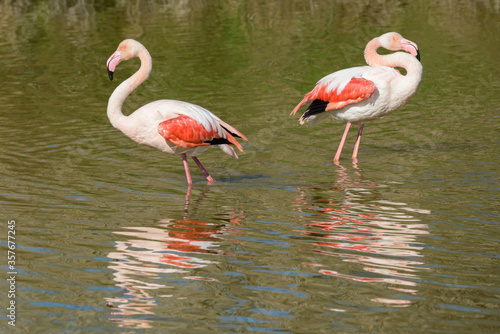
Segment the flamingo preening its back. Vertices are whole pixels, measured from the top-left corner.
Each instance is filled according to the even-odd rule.
[[[381,118],[405,104],[408,99],[415,94],[422,77],[422,66],[420,62],[420,54],[416,44],[404,38],[396,32],[389,32],[371,40],[366,46],[364,54],[368,66],[363,66],[344,69],[328,75],[320,80],[312,91],[306,94],[302,101],[294,108],[291,114],[295,114],[302,106],[309,105],[300,119],[300,124],[311,121],[313,125],[325,116],[330,115],[339,120],[348,122],[333,161],[338,162],[351,124],[359,124],[358,133],[352,157],[356,161],[364,123]],[[397,52],[385,55],[379,55],[376,50],[381,47],[393,51],[403,50],[407,52]],[[395,67],[405,68],[406,75],[401,74]]]
[[[213,179],[199,161],[196,156],[206,151],[210,146],[217,145],[227,154],[233,157],[238,158],[231,144],[243,152],[242,147],[234,137],[239,137],[246,141],[247,139],[243,134],[230,125],[226,123],[209,111],[197,105],[185,102],[173,100],[158,100],[145,105],[128,116],[123,115],[122,110],[123,103],[130,93],[149,77],[152,67],[152,59],[146,48],[140,43],[130,38],[121,42],[116,52],[111,55],[107,62],[107,67],[110,80],[112,80],[117,65],[122,61],[138,57],[141,62],[140,69],[116,88],[108,100],[107,114],[113,126],[119,129],[131,139],[141,144],[152,147],[161,151],[182,157],[188,184],[192,183],[187,161],[187,156],[191,156],[210,183]]]

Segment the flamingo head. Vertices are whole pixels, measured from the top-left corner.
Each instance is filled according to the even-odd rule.
[[[117,50],[111,55],[107,61],[107,65],[108,75],[111,81],[113,79],[113,74],[118,64],[122,61],[128,60],[138,56],[142,49],[146,48],[140,43],[132,39],[127,39],[122,41],[119,46]]]
[[[410,53],[414,56],[420,61],[420,55],[419,50],[417,44],[413,42],[402,37],[399,33],[393,32],[389,32],[379,37],[380,42],[381,46],[391,51],[398,51],[403,50]]]

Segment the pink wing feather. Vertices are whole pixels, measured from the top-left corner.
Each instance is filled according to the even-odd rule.
[[[328,102],[325,111],[327,111],[339,109],[351,104],[357,103],[365,99],[368,99],[373,93],[375,89],[375,85],[372,81],[359,77],[352,77],[348,83],[340,90],[341,83],[339,82],[325,81],[326,77],[318,82],[318,83],[312,91],[306,94],[304,98],[294,109],[290,114],[294,114],[303,106],[315,100],[320,100]]]
[[[180,115],[180,116],[161,122],[158,126],[158,132],[162,137],[180,147],[186,148],[188,147],[192,148],[200,146],[206,146],[211,145],[211,142],[218,139],[226,140],[230,143],[235,145],[241,151],[243,151],[241,146],[231,134],[223,128],[221,134],[219,129],[214,129],[212,126],[208,131],[204,125],[192,118],[186,115]],[[234,128],[223,122],[218,120],[218,123],[222,122],[221,127],[225,125],[230,128],[229,131],[236,130],[236,135],[241,135],[242,138],[246,140],[244,136]]]

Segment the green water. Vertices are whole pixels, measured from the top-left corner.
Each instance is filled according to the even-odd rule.
[[[132,2],[48,1],[0,2],[0,109],[1,237],[0,332],[13,333],[494,333],[500,331],[500,301],[498,180],[500,107],[498,57],[500,53],[500,5],[492,1],[348,2],[320,1],[247,2],[229,1],[138,1]],[[397,31],[419,45],[425,73],[417,94],[402,108],[381,120],[366,125],[357,165],[349,159],[356,132],[352,129],[339,165],[331,162],[345,125],[327,118],[315,126],[300,126],[290,112],[322,76],[340,69],[364,64],[363,49],[368,40],[387,31]],[[249,137],[238,161],[213,148],[199,158],[218,182],[209,185],[193,163],[191,167],[194,185],[188,189],[181,160],[134,143],[110,125],[106,115],[107,100],[116,86],[138,69],[138,60],[121,63],[111,83],[104,64],[123,38],[135,38],[147,47],[153,58],[153,75],[124,102],[126,115],[149,101],[165,98],[189,101],[209,109]],[[8,296],[8,223],[15,220],[15,297]],[[15,327],[10,325],[7,308],[12,300],[16,302]]]

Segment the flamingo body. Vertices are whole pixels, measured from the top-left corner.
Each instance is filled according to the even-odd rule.
[[[422,77],[422,66],[419,61],[420,55],[416,44],[404,38],[397,33],[391,32],[376,38],[369,42],[365,50],[365,58],[369,66],[362,66],[345,69],[332,73],[319,80],[313,90],[305,95],[303,99],[293,110],[290,114],[295,114],[301,107],[309,105],[305,112],[299,120],[300,124],[311,121],[313,125],[325,116],[330,115],[339,120],[347,123],[346,129],[334,159],[337,163],[351,123],[352,124],[360,124],[353,157],[356,158],[362,131],[364,123],[370,122],[383,117],[405,104],[408,99],[415,94]],[[379,55],[376,51],[380,46],[392,51],[403,50],[410,53],[398,52],[387,55]],[[395,67],[401,67],[406,69],[407,75],[402,75]]]
[[[239,150],[243,152],[241,145],[236,141],[235,136],[247,140],[243,134],[206,109],[197,105],[186,102],[174,100],[158,100],[145,105],[128,116],[123,115],[121,111],[122,104],[128,95],[138,86],[147,79],[151,71],[152,63],[151,57],[146,49],[141,43],[131,39],[121,42],[118,49],[107,61],[108,71],[111,81],[116,67],[120,61],[138,57],[141,61],[141,68],[131,77],[119,85],[110,97],[108,104],[108,116],[113,126],[119,129],[131,139],[139,143],[156,149],[163,152],[179,156],[183,158],[188,183],[193,183],[187,165],[186,156],[191,156],[210,182],[214,181],[196,157],[215,145],[219,146],[225,153],[235,158],[239,158],[231,145],[235,145]]]

